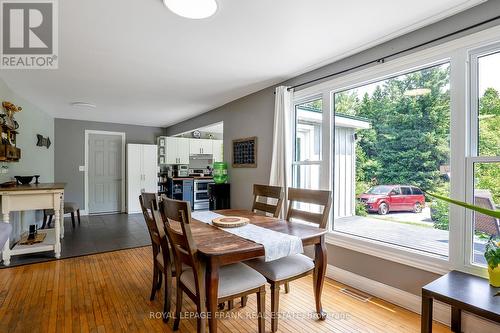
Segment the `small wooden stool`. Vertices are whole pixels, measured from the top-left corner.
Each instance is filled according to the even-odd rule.
[[[78,204],[73,202],[64,202],[64,214],[66,214],[71,213],[72,225],[74,228],[75,226],[75,212],[76,212],[78,220],[79,225],[80,223],[80,208]],[[46,209],[45,208],[44,213],[43,223],[41,228],[44,229],[46,226],[46,224],[50,227],[51,222],[53,217],[55,213],[53,209]],[[47,221],[47,217],[48,219],[48,224]]]

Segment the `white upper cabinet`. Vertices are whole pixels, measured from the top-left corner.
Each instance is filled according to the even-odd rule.
[[[211,140],[212,142],[212,146],[213,162],[223,162],[223,140]]]
[[[177,155],[179,159],[179,164],[189,164],[190,146],[190,139],[186,138],[175,138],[178,139],[177,144]]]
[[[176,137],[168,137],[162,136],[157,139],[158,145],[158,160],[160,165],[189,164],[189,159],[190,155],[198,155],[202,154],[209,155],[213,155],[213,162],[219,162],[223,161],[223,153],[222,140],[200,139]]]
[[[190,145],[189,149],[189,153],[192,155],[203,154],[212,154],[212,141],[214,140],[204,139],[188,139],[190,140],[189,145]]]
[[[189,164],[189,139],[187,138],[169,137],[165,137],[165,164]],[[160,155],[160,162],[161,160],[161,153]]]

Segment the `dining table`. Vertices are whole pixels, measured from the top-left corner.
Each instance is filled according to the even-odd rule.
[[[217,321],[218,299],[219,271],[221,266],[242,262],[266,255],[263,245],[238,236],[210,224],[199,221],[193,218],[191,225],[191,232],[197,247],[199,258],[206,270],[205,281],[207,312],[209,331],[213,333],[217,332]],[[316,313],[318,320],[326,320],[326,312],[322,309],[321,298],[327,263],[327,252],[325,242],[325,237],[327,230],[306,223],[294,222],[258,214],[248,210],[232,209],[214,211],[215,213],[226,216],[235,216],[248,218],[250,223],[263,228],[298,237],[302,240],[303,246],[314,246],[314,259],[315,267],[313,273],[313,281]]]

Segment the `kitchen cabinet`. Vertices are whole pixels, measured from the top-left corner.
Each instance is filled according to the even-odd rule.
[[[167,197],[172,199],[185,201],[190,202],[192,209],[193,207],[193,188],[194,184],[193,179],[185,178],[168,178],[167,183]]]
[[[190,155],[207,154],[212,154],[212,141],[214,140],[206,139],[189,139],[189,151]]]
[[[211,140],[212,142],[212,146],[213,162],[223,162],[223,140]]]
[[[157,167],[157,145],[129,144],[127,146],[127,213],[138,213],[142,211],[139,202],[139,195],[144,192],[151,193],[157,193],[158,172]]]
[[[189,164],[190,144],[190,139],[186,138],[177,137],[160,137],[160,142],[162,138],[166,139],[165,140],[165,146],[164,153],[165,155],[164,160],[164,164]],[[160,155],[160,163],[162,160],[162,156]],[[163,148],[160,147],[160,154]]]

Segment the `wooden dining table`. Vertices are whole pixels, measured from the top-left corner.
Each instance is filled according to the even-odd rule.
[[[206,266],[206,294],[209,330],[213,333],[217,332],[217,318],[215,314],[218,309],[218,298],[219,270],[221,266],[245,261],[254,258],[260,257],[265,255],[264,245],[242,238],[206,223],[193,219],[191,226],[193,238],[196,243],[200,260]],[[327,317],[322,308],[321,297],[327,262],[327,252],[325,242],[325,236],[327,230],[303,223],[293,222],[257,214],[250,211],[230,209],[215,211],[216,213],[227,216],[236,216],[248,218],[252,224],[282,233],[296,236],[300,238],[304,246],[313,245],[315,249],[315,267],[313,275],[313,282],[316,311],[319,320],[323,320]]]

